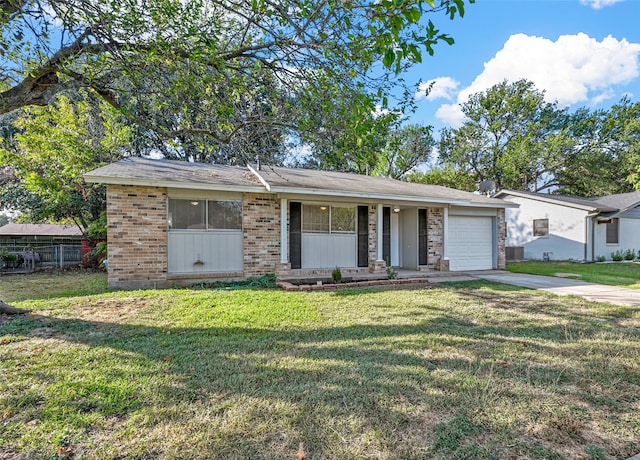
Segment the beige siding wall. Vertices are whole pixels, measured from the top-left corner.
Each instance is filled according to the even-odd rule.
[[[109,283],[110,287],[124,289],[162,286],[166,281],[167,273],[167,194],[165,188],[113,185],[108,185],[107,191]]]

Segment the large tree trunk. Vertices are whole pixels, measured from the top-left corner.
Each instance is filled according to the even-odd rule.
[[[30,312],[30,310],[22,309],[17,308],[7,304],[4,302],[0,300],[0,313],[8,314],[9,315],[26,314]]]

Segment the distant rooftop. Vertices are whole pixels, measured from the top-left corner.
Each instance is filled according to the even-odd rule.
[[[567,195],[538,193],[523,191],[502,190],[495,195],[499,196],[505,194],[510,194],[528,196],[545,200],[564,202],[590,208],[594,211],[603,212],[614,212],[624,210],[630,207],[640,204],[640,192],[632,192],[628,193],[607,195],[598,197],[579,197]]]
[[[77,237],[82,236],[82,232],[77,226],[71,225],[45,224],[28,224],[10,223],[0,227],[0,236],[43,236],[66,237]]]

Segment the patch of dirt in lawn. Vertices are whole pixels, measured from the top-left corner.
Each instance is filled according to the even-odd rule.
[[[153,302],[149,299],[144,297],[124,297],[115,299],[104,299],[86,302],[80,302],[73,310],[73,317],[78,319],[105,322],[111,322],[129,317],[148,307],[152,306]]]
[[[555,273],[554,276],[562,278],[572,278],[579,279],[583,277],[579,274],[572,273],[558,272],[559,273]]]

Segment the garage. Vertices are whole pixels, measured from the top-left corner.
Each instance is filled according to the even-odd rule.
[[[448,222],[447,252],[450,260],[450,271],[494,269],[494,226],[492,217],[466,216],[450,216]]]

